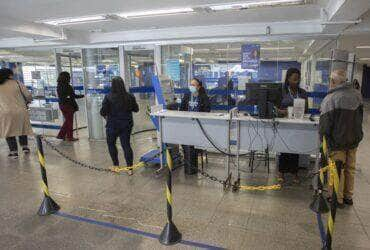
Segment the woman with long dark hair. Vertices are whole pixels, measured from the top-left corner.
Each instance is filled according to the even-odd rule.
[[[205,89],[201,80],[197,78],[193,78],[191,81],[189,88],[190,92],[190,94],[185,94],[181,103],[180,110],[185,111],[206,112],[210,112],[211,108],[210,109],[210,104],[208,96],[206,93]]]
[[[126,91],[123,79],[120,77],[114,77],[112,80],[111,89],[110,93],[104,97],[100,113],[106,120],[106,133],[108,149],[114,166],[119,166],[118,152],[116,145],[117,138],[120,138],[121,145],[123,149],[127,166],[133,166],[133,152],[130,143],[130,138],[133,126],[133,119],[132,112],[138,112],[139,108],[134,96]],[[128,174],[132,174],[131,170]]]
[[[193,78],[190,83],[189,89],[191,94],[185,94],[182,100],[180,107],[180,111],[204,112],[210,112],[211,109],[209,99],[201,80],[197,78]],[[198,151],[192,146],[186,145],[182,145],[184,151],[185,165],[184,169],[186,175],[190,175],[197,174],[198,170],[198,163],[197,159]]]
[[[73,121],[74,113],[78,111],[79,109],[78,105],[76,101],[77,98],[83,98],[85,95],[79,95],[75,94],[74,90],[70,83],[71,78],[69,72],[61,72],[58,77],[57,82],[58,83],[57,88],[57,92],[59,99],[59,107],[62,113],[64,118],[64,122],[57,136],[58,139],[69,141],[76,141],[79,139],[73,137]]]
[[[280,112],[285,115],[287,114],[287,108],[294,105],[294,99],[299,98],[305,99],[306,103],[306,113],[308,109],[308,99],[307,94],[305,90],[299,87],[301,76],[300,70],[296,68],[289,68],[286,75],[285,83],[283,87],[282,100],[280,108]],[[294,182],[298,183],[299,181],[298,175],[299,161],[299,154],[281,153],[279,157],[279,164],[278,168],[279,172],[279,180],[284,181],[285,174],[289,173],[293,174],[294,178]]]
[[[33,133],[31,125],[27,106],[32,100],[32,95],[23,84],[13,79],[13,71],[4,67],[3,69],[0,69],[0,138],[6,138],[10,153],[8,156],[14,159],[18,158],[18,146],[16,137],[18,137],[20,146],[25,154],[28,154],[30,151],[28,147],[28,140],[27,135],[32,135]]]

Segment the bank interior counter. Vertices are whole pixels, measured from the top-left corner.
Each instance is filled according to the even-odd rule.
[[[282,153],[290,153],[310,155],[316,155],[315,169],[318,167],[319,149],[318,120],[311,117],[305,117],[302,119],[289,119],[285,118],[267,119],[256,118],[233,111],[229,113],[211,113],[159,110],[153,107],[151,115],[159,119],[159,141],[160,145],[168,143],[169,144],[192,145],[198,148],[215,150],[222,153],[226,158],[226,177],[230,176],[230,154],[237,157],[237,164],[236,168],[239,174],[239,155],[253,151],[260,151],[265,152],[266,148],[269,152]],[[236,145],[236,149],[231,147],[232,144]],[[237,142],[231,142],[233,138]]]

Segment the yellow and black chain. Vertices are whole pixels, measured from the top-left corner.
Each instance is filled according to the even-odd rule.
[[[114,173],[115,174],[119,173],[116,168],[104,168],[93,166],[89,164],[83,162],[77,161],[79,160],[74,159],[68,155],[64,152],[59,149],[49,141],[42,137],[42,139],[46,144],[48,146],[64,158],[68,160],[78,166],[92,170],[102,172]],[[159,155],[158,153],[151,158],[145,162],[139,162],[144,164],[147,162],[153,159]],[[135,168],[133,167],[125,167],[125,169],[132,170]]]
[[[247,185],[242,185],[234,183],[229,183],[229,181],[227,180],[221,180],[218,178],[209,174],[206,172],[200,169],[198,170],[201,174],[201,175],[208,179],[221,184],[225,187],[224,188],[229,184],[233,191],[241,190],[256,191],[276,190],[280,190],[281,189],[281,185],[280,184],[268,185],[261,185],[257,186]]]
[[[212,181],[217,182],[225,186],[227,182],[224,180],[222,180],[216,177],[211,175],[204,171],[200,169],[198,170],[201,174],[201,175],[208,179]]]
[[[42,139],[46,144],[48,146],[53,150],[63,157],[76,165],[81,166],[79,167],[85,168],[96,171],[113,173],[116,174],[120,172],[114,168],[110,169],[106,168],[102,168],[90,165],[86,163],[78,161],[57,148],[57,147],[43,137],[42,138]],[[235,184],[230,183],[230,185],[233,189],[234,190],[254,190],[258,191],[271,190],[277,190],[281,188],[280,184],[275,185],[265,186],[246,186]],[[200,169],[199,168],[199,173],[200,171],[201,175],[210,180],[221,184],[225,187],[227,186],[228,182],[227,180],[222,180],[216,177],[211,175],[204,171]],[[157,156],[160,154],[156,154],[150,159],[146,161],[149,161]],[[131,170],[133,169],[135,168],[131,168]]]
[[[86,163],[78,161],[75,159],[74,159],[68,155],[64,152],[59,149],[49,141],[42,137],[42,139],[46,144],[48,146],[53,150],[59,154],[59,155],[68,160],[76,165],[81,166],[79,167],[86,168],[92,170],[102,172],[104,172],[117,173],[107,168],[102,168],[90,165]]]

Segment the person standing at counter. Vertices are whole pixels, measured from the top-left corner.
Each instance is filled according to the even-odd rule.
[[[342,175],[340,179],[339,188],[337,196],[338,208],[342,208],[346,205],[353,205],[353,196],[355,173],[357,147],[363,138],[363,130],[362,126],[363,120],[363,102],[361,93],[353,88],[352,84],[346,82],[346,71],[342,70],[334,70],[331,74],[330,79],[330,83],[328,95],[324,99],[321,104],[321,112],[319,124],[319,128],[320,136],[326,138],[329,154],[333,161],[341,161],[343,164]],[[332,190],[328,189],[330,197],[332,194]]]
[[[306,112],[308,109],[308,99],[307,94],[305,90],[299,87],[301,76],[301,74],[299,70],[295,68],[289,68],[286,74],[286,77],[282,92],[282,99],[280,109],[280,113],[285,116],[288,114],[287,109],[294,105],[294,99],[299,98],[305,99],[306,103]],[[279,162],[278,167],[279,175],[278,177],[280,181],[284,181],[285,174],[289,173],[294,175],[294,182],[297,183],[299,182],[298,174],[299,162],[299,154],[281,153],[279,157]]]
[[[197,79],[198,78],[193,78],[189,87],[191,94],[185,94],[181,103],[180,108],[181,111],[204,112],[210,112],[211,109],[209,99],[201,80]],[[197,151],[193,146],[183,145],[184,154],[185,162],[185,175],[191,175],[196,174],[198,170]]]
[[[20,146],[21,146],[24,153],[27,154],[30,152],[27,135],[32,135],[33,133],[27,108],[27,104],[32,102],[32,96],[31,94],[24,85],[13,79],[13,71],[7,68],[0,69],[0,138],[6,138],[10,153],[8,156],[13,159],[18,159],[18,146],[16,137],[18,137]]]
[[[111,92],[105,96],[100,113],[106,120],[106,132],[108,149],[114,166],[119,166],[118,152],[117,150],[116,143],[118,136],[120,139],[121,145],[123,149],[126,163],[129,167],[133,165],[133,151],[130,144],[130,138],[134,122],[133,119],[132,112],[139,112],[139,107],[134,96],[126,91],[122,77],[115,77],[112,79]],[[131,175],[133,171],[129,171],[129,175]]]
[[[73,137],[73,123],[74,113],[79,110],[78,103],[77,105],[76,98],[83,98],[85,95],[76,95],[73,88],[70,83],[71,78],[69,72],[61,72],[58,77],[57,82],[58,83],[57,88],[57,92],[59,100],[59,107],[62,113],[64,118],[64,122],[57,136],[58,139],[69,141],[76,141],[79,139]]]

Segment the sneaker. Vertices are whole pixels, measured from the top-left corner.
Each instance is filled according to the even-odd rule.
[[[30,153],[30,149],[27,147],[23,147],[23,149],[22,149],[24,154],[29,154]]]
[[[17,159],[18,157],[18,153],[16,152],[13,152],[9,153],[8,157],[12,159]]]
[[[344,198],[343,200],[344,204],[351,206],[353,205],[353,200],[350,198]]]

